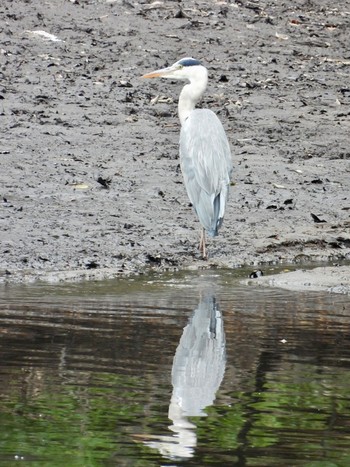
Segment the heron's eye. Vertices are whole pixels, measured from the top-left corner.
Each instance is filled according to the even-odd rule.
[[[184,68],[184,66],[182,65],[178,65],[178,68],[179,70]]]

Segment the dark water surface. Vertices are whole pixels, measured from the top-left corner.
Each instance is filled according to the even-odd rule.
[[[349,297],[322,293],[298,293],[240,285],[234,272],[202,272],[83,284],[13,286],[0,288],[0,465],[135,466],[204,466],[208,465],[253,466],[350,466],[350,314]]]

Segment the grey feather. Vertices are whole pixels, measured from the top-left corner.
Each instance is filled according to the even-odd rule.
[[[181,167],[188,196],[197,214],[202,225],[210,236],[216,236],[223,220],[229,189],[232,166],[230,147],[223,126],[215,113],[207,109],[194,109],[182,125],[180,136],[180,157]]]

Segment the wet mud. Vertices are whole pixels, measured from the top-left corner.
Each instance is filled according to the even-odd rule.
[[[111,277],[154,270],[239,266],[285,262],[336,261],[350,258],[349,140],[350,120],[349,50],[350,2],[312,1],[234,1],[230,2],[158,1],[16,1],[4,0],[0,6],[0,115],[2,126],[0,138],[0,188],[1,281],[82,279]],[[176,104],[182,83],[140,79],[142,74],[172,63],[184,56],[198,57],[208,67],[210,80],[202,105],[215,111],[223,123],[231,145],[234,170],[229,204],[220,235],[208,243],[209,260],[201,260],[198,249],[200,226],[186,195],[178,160],[179,123]]]
[[[309,270],[301,269],[294,271],[265,276],[261,276],[243,280],[242,283],[249,285],[268,286],[281,288],[294,291],[301,291],[305,292],[314,291],[318,291],[341,294],[350,294],[350,267],[338,265],[337,266],[317,267]]]

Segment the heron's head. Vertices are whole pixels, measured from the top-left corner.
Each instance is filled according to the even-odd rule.
[[[190,57],[186,57],[178,61],[171,66],[148,73],[142,76],[144,78],[155,78],[157,77],[191,81],[199,76],[199,75],[207,77],[207,72],[206,68],[202,65],[200,61]]]

